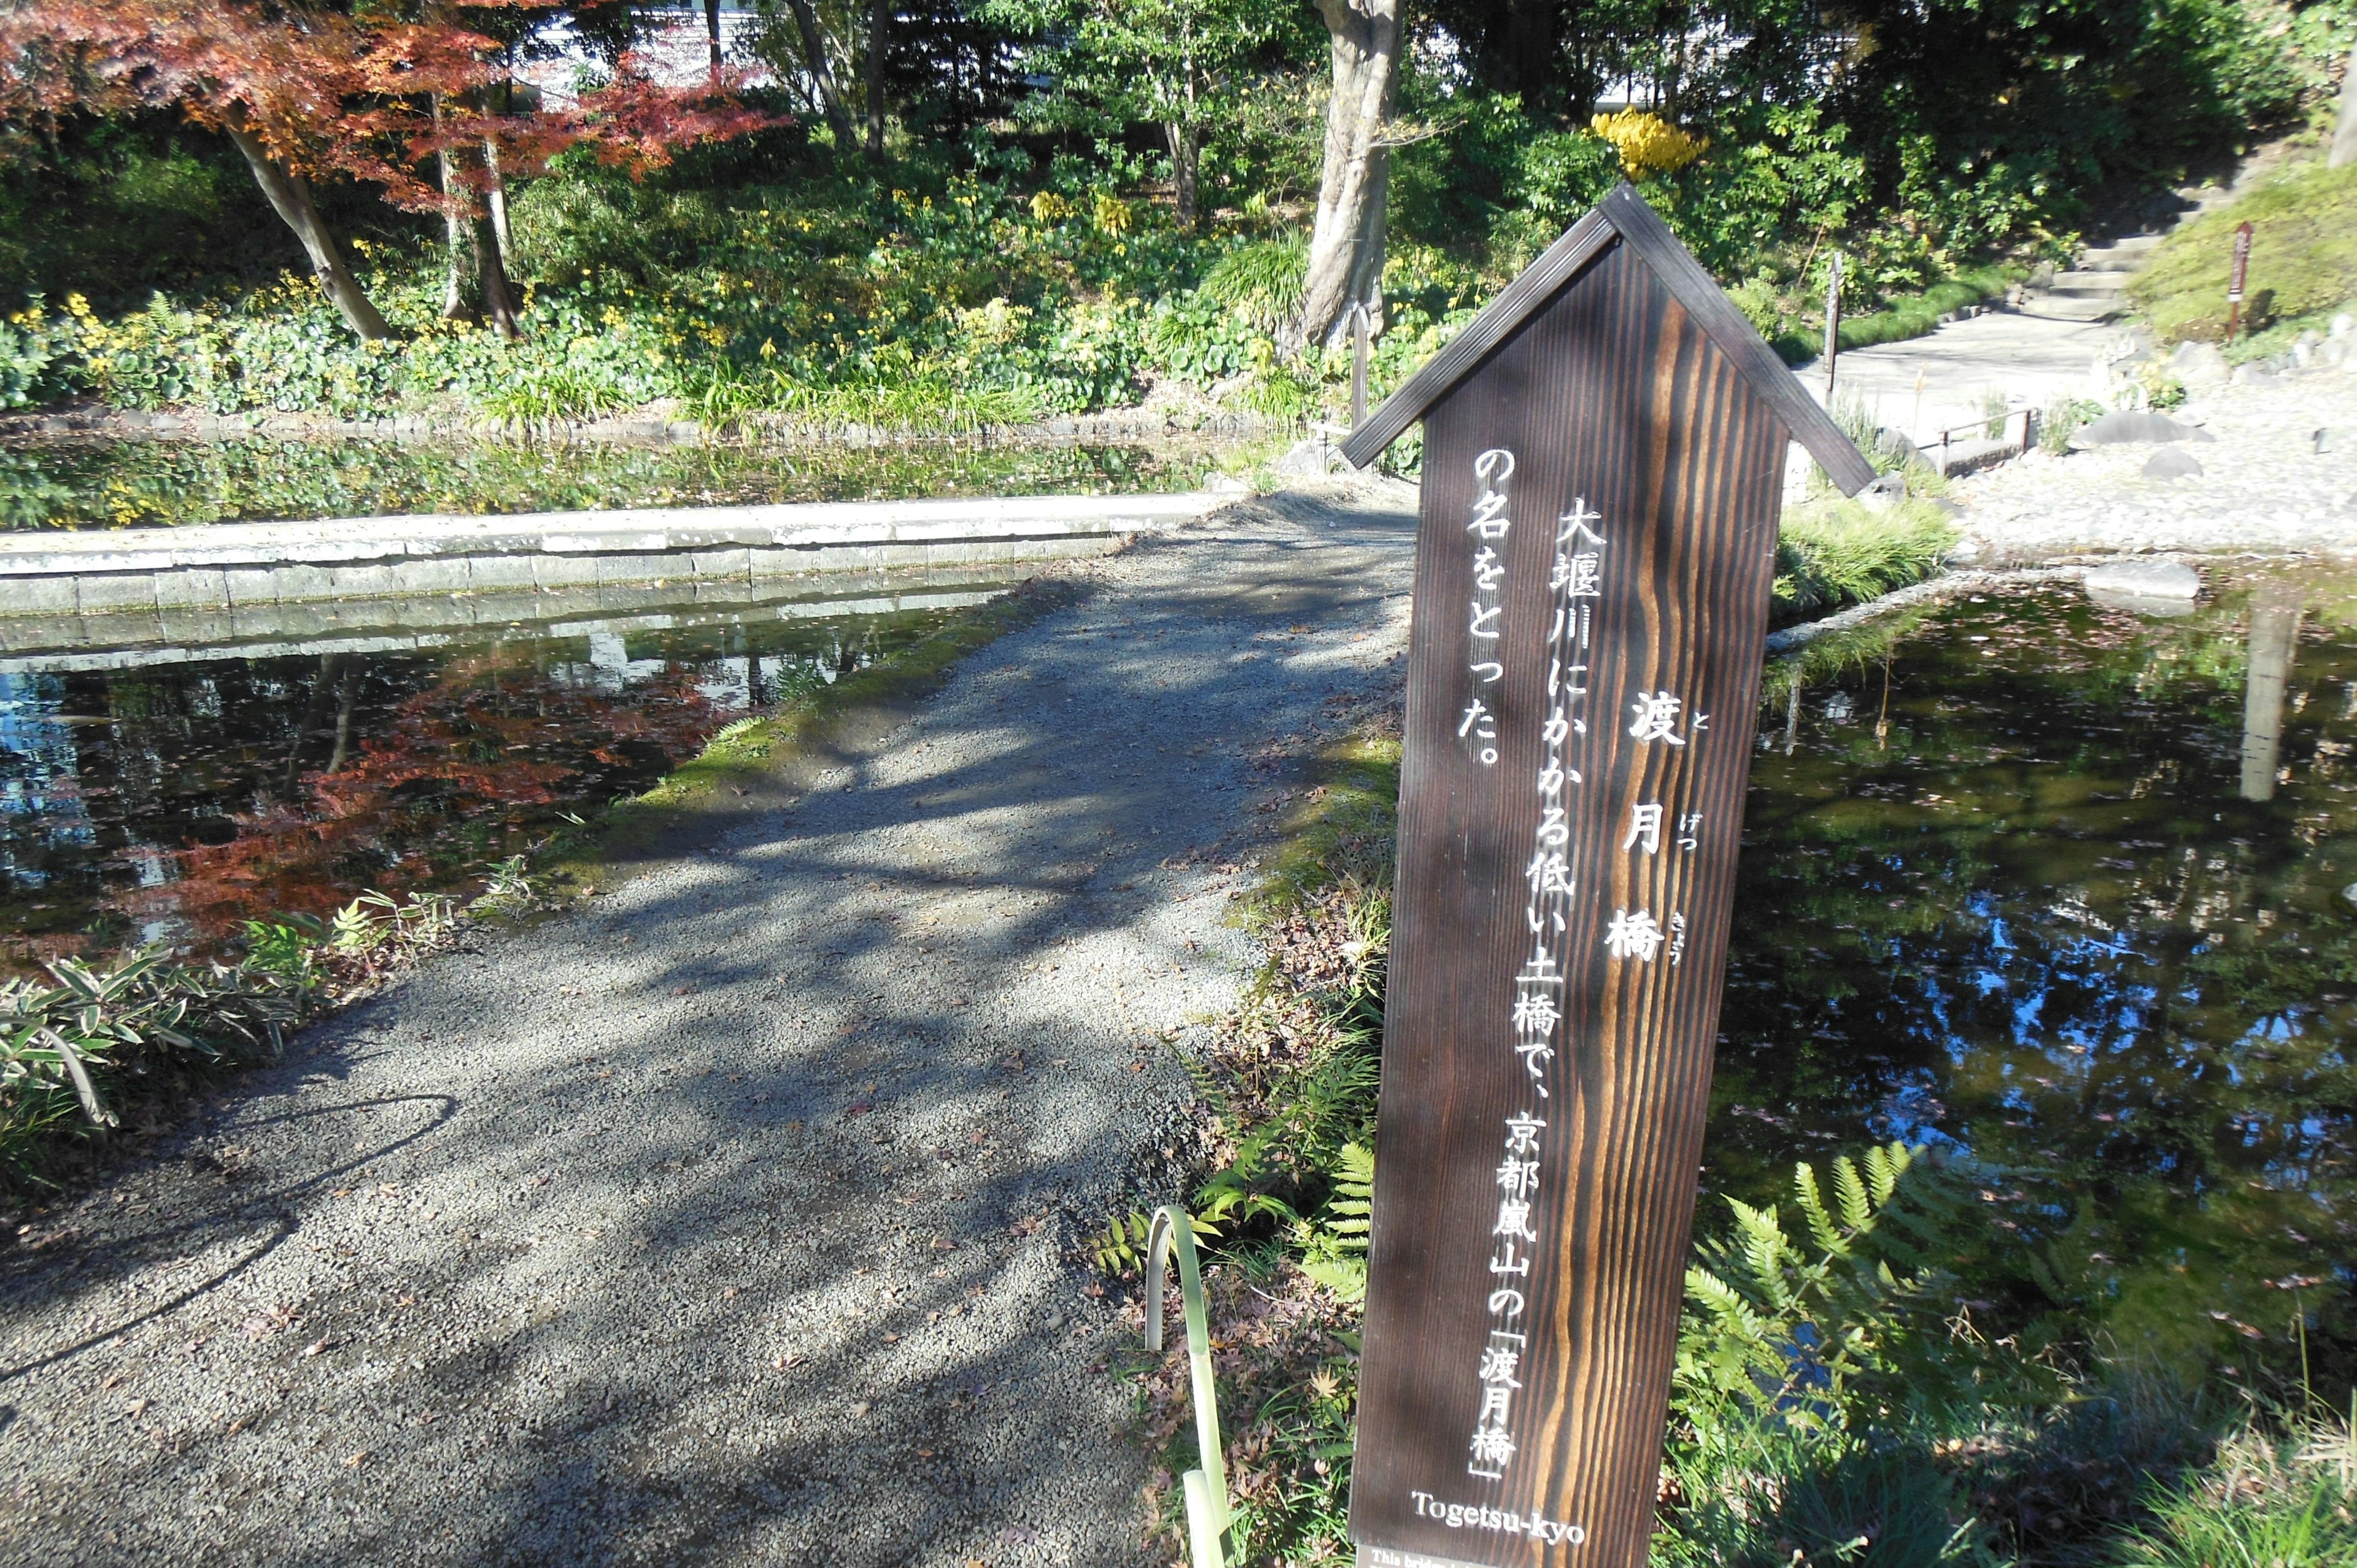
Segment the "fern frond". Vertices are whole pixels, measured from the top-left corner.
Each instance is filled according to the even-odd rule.
[[[1812,1237],[1822,1251],[1838,1256],[1844,1250],[1844,1240],[1823,1200],[1813,1166],[1804,1162],[1796,1164],[1793,1181],[1797,1206]]]
[[[1870,1201],[1867,1184],[1861,1177],[1857,1165],[1846,1156],[1839,1156],[1834,1161],[1834,1180],[1843,1222],[1853,1234],[1862,1234],[1873,1227],[1875,1208],[1887,1200],[1888,1193]]]

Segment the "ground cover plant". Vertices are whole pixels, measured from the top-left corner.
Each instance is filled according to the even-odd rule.
[[[157,946],[100,961],[50,959],[38,974],[0,978],[0,1198],[28,1198],[87,1173],[127,1124],[135,1135],[150,1138],[168,1125],[189,1093],[239,1066],[278,1060],[291,1034],[323,1010],[352,1000],[457,939],[464,919],[527,912],[539,897],[518,858],[492,868],[483,890],[465,909],[441,895],[365,894],[322,920],[302,915],[247,922],[242,953],[232,960],[192,961]]]

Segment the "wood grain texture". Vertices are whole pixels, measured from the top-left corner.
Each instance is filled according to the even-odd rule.
[[[1770,403],[1793,440],[1799,441],[1845,495],[1853,495],[1877,477],[1870,464],[1635,189],[1624,182],[1608,195],[1599,209],[1738,371]]]
[[[1781,412],[1632,246],[1607,249],[1427,409],[1400,832],[1352,1529],[1359,1542],[1477,1563],[1632,1568],[1645,1554],[1704,1124],[1787,442]],[[1540,1100],[1513,1047],[1514,976],[1530,950],[1523,876],[1536,830],[1557,520],[1583,497],[1607,542],[1587,662],[1586,733],[1568,739],[1564,760],[1582,777],[1568,803],[1574,897],[1563,936],[1564,1013]],[[1469,1475],[1469,1441],[1477,1423],[1503,1119],[1534,1109],[1545,1118],[1527,1323],[1530,1340],[1511,1428],[1518,1450],[1497,1481]],[[1468,666],[1476,456],[1494,446],[1513,449],[1497,684],[1484,688]],[[1609,957],[1605,928],[1618,908],[1684,916],[1687,943],[1677,965]],[[1631,737],[1637,695],[1667,690],[1710,721],[1682,747]],[[1693,851],[1623,849],[1632,805],[1660,803],[1667,822],[1699,812]],[[1499,760],[1485,768],[1457,730],[1476,691],[1494,696]],[[1585,1541],[1540,1544],[1493,1520],[1577,1525]],[[1492,1510],[1448,1521],[1448,1504]]]
[[[1876,478],[1871,466],[1677,240],[1635,188],[1624,181],[1574,226],[1353,431],[1340,449],[1352,467],[1364,468],[1453,388],[1617,239],[1636,247],[1662,282],[1758,393],[1774,408],[1792,439],[1799,441],[1845,495],[1852,495]]]

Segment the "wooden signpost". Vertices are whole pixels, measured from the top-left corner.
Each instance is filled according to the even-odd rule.
[[[2241,306],[2244,298],[2248,267],[2254,236],[2254,225],[2246,220],[2236,228],[2232,252],[2228,295],[2229,311],[2225,332],[2225,341],[2232,342],[2236,333]]]
[[[1571,1564],[1634,1568],[1651,1533],[1663,1423],[1695,1187],[1788,440],[1799,439],[1846,493],[1870,482],[1873,471],[1633,189],[1624,184],[1566,235],[1351,435],[1343,453],[1362,467],[1418,418],[1425,430],[1397,879],[1351,1525],[1361,1564]]]

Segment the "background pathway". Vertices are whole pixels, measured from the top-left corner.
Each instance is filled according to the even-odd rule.
[[[1080,570],[1092,596],[975,654],[911,722],[856,751],[807,799],[538,929],[492,937],[308,1034],[285,1068],[237,1081],[184,1138],[7,1251],[0,1294],[0,1561],[65,1563],[791,1563],[866,1565],[1136,1563],[1146,1455],[1120,1439],[1117,1385],[1094,1370],[1125,1337],[1066,1254],[1146,1166],[1167,1161],[1188,1083],[1171,1039],[1233,999],[1245,944],[1226,919],[1239,861],[1307,734],[1375,692],[1405,641],[1413,499],[1394,486],[1327,506],[1283,497]]]

